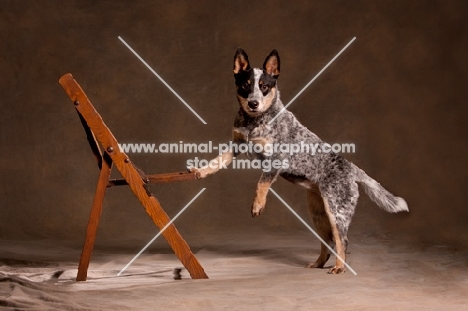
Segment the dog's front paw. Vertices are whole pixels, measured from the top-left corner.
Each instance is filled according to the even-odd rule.
[[[192,167],[188,169],[189,172],[194,173],[195,173],[197,179],[201,179],[206,177],[208,175],[205,170],[204,170],[201,168]]]
[[[343,267],[339,267],[335,266],[331,268],[330,268],[328,272],[326,273],[331,274],[341,274],[345,272],[345,268]]]
[[[257,217],[261,215],[265,209],[265,207],[259,204],[254,203],[251,209],[252,218],[253,217]]]

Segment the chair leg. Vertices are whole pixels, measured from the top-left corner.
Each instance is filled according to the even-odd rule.
[[[98,226],[102,211],[103,202],[106,190],[109,180],[111,172],[112,164],[111,162],[110,165],[107,161],[103,161],[95,194],[87,228],[86,238],[80,260],[76,281],[86,281],[88,268],[95,241]]]

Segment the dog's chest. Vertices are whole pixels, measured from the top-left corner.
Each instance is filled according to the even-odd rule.
[[[249,124],[245,124],[239,125],[234,127],[233,132],[233,137],[237,144],[244,145],[243,150],[250,159],[264,159],[266,155],[265,149],[271,147],[278,141],[277,137],[276,132],[272,127],[267,124],[255,124],[251,123]],[[272,156],[269,152],[267,156]]]
[[[279,138],[278,137],[276,129],[271,126],[267,124],[261,124],[259,125],[254,127],[249,131],[248,138],[250,140],[254,139],[263,138],[271,140],[276,140]]]

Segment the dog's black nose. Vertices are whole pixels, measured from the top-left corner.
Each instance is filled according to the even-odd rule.
[[[251,109],[255,109],[259,106],[259,102],[255,100],[254,101],[250,101],[249,100],[248,105]]]

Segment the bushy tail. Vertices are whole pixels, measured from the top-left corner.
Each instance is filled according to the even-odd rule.
[[[403,211],[409,211],[408,206],[406,202],[403,198],[395,196],[389,192],[384,188],[376,181],[367,175],[364,171],[360,169],[356,166],[354,166],[356,173],[357,179],[356,181],[363,185],[366,193],[367,193],[371,200],[375,202],[379,207],[388,212],[395,213]]]

